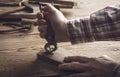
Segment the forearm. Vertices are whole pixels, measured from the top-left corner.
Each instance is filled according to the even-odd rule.
[[[102,41],[106,40],[104,41],[108,40],[106,41],[113,40],[117,40],[118,39],[119,41],[120,37],[120,5],[115,5],[117,6],[109,6],[103,9],[93,13],[93,14],[90,15],[91,26],[93,31],[95,40],[99,41],[103,40]]]
[[[120,9],[119,11],[120,7],[120,6],[116,6],[112,7],[107,7],[103,9],[93,13],[88,17],[81,18],[72,20],[71,19],[68,23],[68,34],[70,39],[73,45],[74,44],[84,42],[97,41],[112,40],[116,40],[118,39],[119,41],[120,35]]]

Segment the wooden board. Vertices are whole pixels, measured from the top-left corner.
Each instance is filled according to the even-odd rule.
[[[28,34],[29,33],[19,34],[4,34],[6,35],[0,34],[0,73],[0,77],[36,77],[42,74],[52,74],[56,73],[57,69],[55,67],[57,67],[56,65],[54,68],[54,65],[51,66],[50,64],[42,62],[41,61],[37,59],[37,55],[43,48],[46,42],[45,40],[40,38],[39,35],[37,28],[38,27],[35,27],[33,32]],[[67,50],[66,52],[61,52],[60,50],[60,53],[67,53],[67,51],[75,56],[78,55],[78,56],[97,57],[104,55],[107,55],[111,57],[117,61],[118,62],[120,62],[120,41],[96,41],[98,42],[82,43],[78,45],[72,45],[69,43],[60,43],[59,42],[58,47],[62,49]],[[117,4],[120,2],[120,0],[109,0],[111,1],[106,0],[102,1],[98,0],[73,0],[78,3],[78,6],[77,6],[72,9],[61,9],[65,16],[70,19],[73,18],[89,15],[90,13],[102,8],[108,5],[112,5]],[[63,60],[62,58],[61,60]],[[98,3],[100,4],[97,4]]]
[[[37,1],[41,2],[52,3],[52,2],[56,4],[58,4],[69,5],[74,6],[74,1],[72,0],[28,0],[31,1]]]
[[[54,54],[45,54],[45,50],[43,48],[37,55],[38,60],[46,61],[54,64],[59,64],[63,63],[64,57],[71,56],[73,56],[73,54],[67,50],[63,48],[58,48],[57,50],[52,53]]]
[[[118,42],[105,42],[101,41],[101,42],[88,43],[71,46],[68,46],[68,48],[66,47],[62,47],[64,46],[57,48],[59,49],[55,51],[53,55],[48,55],[44,54],[45,50],[43,49],[39,52],[37,56],[38,60],[49,61],[47,62],[54,63],[59,63],[57,64],[63,63],[64,57],[71,56],[80,56],[95,57],[99,57],[105,55],[106,55],[112,58],[118,62],[120,62],[120,60],[116,60],[119,58],[120,58],[120,47],[119,42],[120,44],[119,40]],[[112,43],[114,44],[111,44]]]

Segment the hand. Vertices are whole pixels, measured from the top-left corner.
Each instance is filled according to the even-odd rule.
[[[112,77],[113,73],[113,69],[117,66],[117,63],[113,62],[115,61],[110,60],[110,58],[106,56],[97,58],[92,58],[77,56],[73,56],[71,57],[66,57],[64,60],[65,63],[61,64],[59,67],[60,70],[65,71],[70,71],[75,72],[75,73],[68,76],[64,76],[67,77]]]
[[[67,29],[66,26],[67,28],[67,23],[68,21],[60,11],[58,10],[53,6],[49,4],[50,5],[48,5],[42,9],[43,11],[48,13],[48,17],[52,25],[52,27],[55,33],[55,37],[57,42],[61,42],[68,41]],[[42,13],[38,13],[37,15],[38,19],[38,23],[39,25],[38,29],[40,33],[40,36],[43,38],[45,38],[45,36],[47,32],[46,30],[48,25],[46,25],[46,22],[43,18],[43,17]]]

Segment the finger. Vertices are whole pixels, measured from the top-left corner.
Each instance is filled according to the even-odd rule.
[[[46,21],[43,19],[39,20],[37,20],[37,23],[40,27],[42,25],[46,25]]]
[[[74,74],[67,76],[63,76],[66,77],[97,77],[92,74],[94,73],[84,72],[84,73],[80,73]]]
[[[47,25],[43,25],[38,27],[38,31],[40,32],[40,36],[41,38],[45,38],[45,37],[47,33]]]
[[[77,62],[84,63],[88,63],[89,62],[91,58],[80,56],[69,56],[71,57],[66,57],[64,58],[64,62],[68,63],[71,62]]]
[[[65,71],[70,71],[79,72],[83,72],[89,69],[87,65],[82,63],[77,62],[74,62],[70,63],[66,63],[59,65],[59,69]]]
[[[46,32],[43,32],[39,34],[41,38],[43,38],[44,39],[46,35]]]
[[[46,32],[42,32],[41,34],[40,32],[40,37],[43,38],[45,38],[46,34]]]
[[[48,31],[47,30],[47,25],[40,25],[42,26],[38,26],[38,30],[40,33]]]
[[[110,61],[108,60],[114,61],[112,58],[106,55],[102,55],[104,56],[98,57],[105,60],[107,60]]]
[[[39,20],[43,19],[43,14],[41,13],[37,13],[37,17]]]

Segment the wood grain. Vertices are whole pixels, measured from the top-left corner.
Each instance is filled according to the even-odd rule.
[[[46,42],[45,40],[40,38],[39,35],[37,28],[37,26],[33,29],[35,30],[31,33],[21,34],[23,33],[15,34],[5,34],[7,35],[0,34],[0,73],[0,77],[25,77],[23,76],[30,77],[37,77],[34,75],[47,74],[52,74],[57,72],[56,68],[54,68],[54,66],[37,60],[37,56],[38,52],[42,51],[43,48]],[[58,46],[62,49],[66,51],[64,52],[62,51],[58,52],[62,54],[66,53],[69,53],[75,56],[75,55],[91,57],[98,57],[102,55],[107,55],[113,58],[115,61],[120,62],[120,41],[96,41],[98,42],[82,43],[78,45],[71,45],[70,42],[64,43],[59,43]],[[109,0],[111,1],[106,0],[102,1],[98,0],[73,0],[78,3],[78,6],[76,6],[72,9],[61,9],[61,10],[65,15],[66,17],[70,19],[74,18],[88,15],[93,12],[104,7],[108,5],[114,5],[119,3],[120,1],[120,0]],[[66,56],[70,56],[66,54],[63,57]],[[61,57],[62,59],[60,60],[63,60],[63,58]],[[1,10],[1,6],[0,8]],[[100,4],[97,4],[98,3]]]

